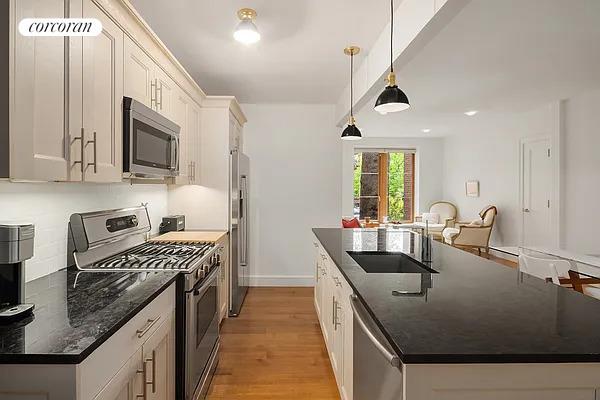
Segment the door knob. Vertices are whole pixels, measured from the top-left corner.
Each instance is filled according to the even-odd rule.
[[[523,212],[529,213],[531,211],[527,208],[525,208],[524,207]]]

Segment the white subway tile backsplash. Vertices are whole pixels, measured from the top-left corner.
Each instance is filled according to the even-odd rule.
[[[167,214],[167,185],[93,184],[61,183],[15,183],[3,181],[0,184],[0,221],[27,221],[35,224],[35,234],[34,257],[26,263],[26,279],[29,281],[56,271],[66,266],[67,223],[71,213],[135,206],[147,201],[153,232],[157,232],[161,218]]]

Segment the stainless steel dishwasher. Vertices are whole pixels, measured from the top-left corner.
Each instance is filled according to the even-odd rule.
[[[353,400],[403,400],[403,382],[402,363],[381,332],[355,295],[350,295],[350,302],[353,313]]]

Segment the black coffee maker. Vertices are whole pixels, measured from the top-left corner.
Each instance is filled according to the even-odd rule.
[[[0,223],[0,323],[7,323],[19,320],[30,315],[34,309],[34,304],[25,304],[25,260],[30,259],[33,255],[34,231],[34,224],[9,223],[9,224]]]

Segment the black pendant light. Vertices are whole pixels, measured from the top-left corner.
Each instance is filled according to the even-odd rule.
[[[353,115],[353,57],[360,52],[360,48],[356,46],[351,46],[344,49],[344,53],[350,56],[351,61],[350,66],[350,102],[351,100],[350,109],[350,114],[349,118],[348,125],[342,132],[341,139],[346,140],[358,140],[362,138],[361,132],[359,130],[355,125],[355,119]]]
[[[390,112],[396,112],[405,110],[410,107],[409,101],[407,96],[396,84],[396,79],[393,67],[393,43],[394,21],[394,11],[393,0],[391,0],[391,16],[390,39],[390,72],[387,79],[388,84],[377,99],[374,109],[382,114],[386,114]]]

